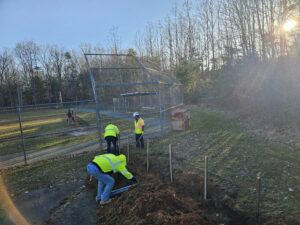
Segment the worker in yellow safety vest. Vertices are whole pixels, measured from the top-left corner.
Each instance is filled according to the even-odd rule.
[[[127,170],[126,165],[126,156],[122,154],[117,156],[113,154],[103,154],[101,155],[95,156],[93,160],[87,165],[87,172],[92,176],[98,180],[98,187],[96,199],[97,203],[99,200],[101,205],[108,203],[111,201],[110,197],[112,189],[115,183],[114,178],[107,173],[111,172],[116,173],[121,173],[126,179],[130,180],[132,184],[136,183],[137,181],[133,174]]]
[[[144,148],[144,139],[143,137],[144,133],[144,129],[145,125],[144,121],[140,116],[138,112],[134,112],[133,115],[134,119],[135,117],[134,125],[135,131],[134,129],[136,142],[136,147],[139,148],[139,147]]]
[[[104,130],[104,139],[106,140],[107,144],[107,153],[110,153],[117,154],[117,142],[120,135],[120,132],[117,126],[110,123],[110,124],[107,125]],[[113,150],[111,150],[111,142],[113,145]]]

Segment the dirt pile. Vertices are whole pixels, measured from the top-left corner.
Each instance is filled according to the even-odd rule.
[[[139,182],[134,188],[118,197],[114,198],[112,202],[104,206],[98,206],[97,211],[97,224],[106,225],[106,224],[113,225],[117,224],[130,225],[134,224],[143,225],[170,225],[187,224],[191,225],[195,224],[247,224],[245,218],[236,214],[235,212],[221,202],[231,205],[233,200],[227,195],[227,203],[221,195],[221,191],[215,190],[217,198],[204,201],[201,197],[201,191],[199,188],[200,178],[196,179],[196,175],[190,174],[181,174],[181,179],[176,181],[172,185],[167,182],[161,180],[159,176],[145,171],[134,165],[130,165],[129,169],[137,175]],[[116,182],[116,188],[126,185],[126,181],[119,175],[114,175]],[[96,181],[94,180],[87,185],[89,190],[96,194]]]
[[[190,224],[217,224],[215,219],[209,217],[205,211],[199,207],[199,205],[191,198],[178,196],[175,190],[171,186],[164,184],[156,177],[152,175],[145,175],[139,182],[139,184],[133,189],[114,199],[110,204],[98,208],[97,212],[98,220],[98,224],[108,224],[112,225],[117,224],[130,225],[134,224],[145,225],[151,225],[149,224],[157,225],[162,224],[167,225]]]

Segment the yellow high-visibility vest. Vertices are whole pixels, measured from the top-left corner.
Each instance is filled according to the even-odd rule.
[[[121,155],[117,156],[113,154],[103,154],[95,157],[94,158],[92,161],[94,163],[98,165],[104,173],[112,172],[116,173],[118,172],[128,179],[130,179],[134,176],[126,169],[126,158],[124,162],[120,160]]]
[[[108,136],[112,136],[115,137],[120,134],[118,127],[112,124],[110,124],[106,126],[105,129],[104,138]]]
[[[139,118],[137,122],[135,119],[134,124],[135,130],[135,134],[142,134],[144,133],[142,129],[142,128],[144,125],[144,120],[141,118]]]

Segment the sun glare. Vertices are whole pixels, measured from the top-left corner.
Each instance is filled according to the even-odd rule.
[[[22,225],[30,225],[30,224],[23,216],[16,207],[13,202],[8,193],[2,178],[0,174],[0,201],[3,208],[6,213],[6,214],[11,221],[12,222],[15,224]],[[1,224],[1,220],[0,222]]]
[[[290,31],[295,28],[296,24],[297,24],[295,20],[290,19],[286,21],[283,26],[284,31],[288,31],[286,32]]]

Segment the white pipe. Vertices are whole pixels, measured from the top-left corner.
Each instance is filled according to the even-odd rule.
[[[173,178],[172,167],[172,146],[173,145],[169,144],[169,155],[170,169],[170,176],[171,184],[173,182]]]
[[[204,180],[204,198],[206,201],[207,197],[207,161],[208,157],[206,155],[205,158],[205,165]]]
[[[149,170],[149,137],[147,140],[147,173]]]

